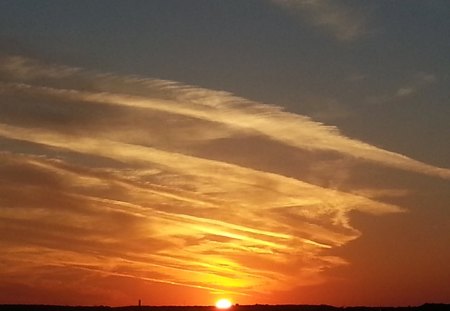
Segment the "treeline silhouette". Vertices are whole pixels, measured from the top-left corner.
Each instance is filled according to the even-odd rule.
[[[337,307],[326,305],[235,305],[228,310],[233,311],[417,311],[446,311],[450,310],[450,304],[427,303],[420,306],[396,307],[367,307],[363,306],[343,307]],[[47,305],[36,305],[6,304],[0,306],[0,311],[216,311],[217,309],[212,306],[126,306],[120,307],[98,306],[69,306]]]

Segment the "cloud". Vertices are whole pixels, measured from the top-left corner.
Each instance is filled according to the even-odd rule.
[[[367,16],[363,12],[345,5],[341,2],[326,0],[271,0],[274,4],[278,5],[295,14],[298,14],[308,22],[314,26],[321,28],[330,33],[338,40],[343,42],[356,40],[367,33]]]
[[[434,75],[429,73],[420,72],[413,75],[409,82],[408,82],[403,86],[398,89],[396,93],[396,97],[405,97],[410,96],[422,90],[432,84],[436,83],[437,79],[438,78]]]
[[[210,127],[211,121],[220,127],[222,137],[233,135],[233,131],[256,135],[261,135],[289,146],[302,149],[332,151],[381,164],[450,179],[450,170],[428,165],[393,152],[387,151],[341,135],[336,127],[323,125],[304,116],[285,112],[279,107],[260,104],[236,97],[224,92],[218,92],[194,87],[182,86],[172,82],[131,77],[120,77],[108,74],[104,75],[82,72],[69,77],[65,83],[61,78],[52,79],[59,67],[51,67],[51,69],[39,69],[26,77],[19,75],[15,77],[20,81],[34,79],[36,74],[49,86],[44,86],[20,83],[4,83],[0,85],[2,92],[8,94],[9,92],[49,97],[58,101],[62,100],[104,105],[104,107],[114,106],[126,108],[133,108],[142,112],[146,110],[159,113],[169,114],[178,119],[186,119],[194,123],[207,122],[208,131],[201,130],[197,133],[214,133],[214,127]],[[54,86],[70,83],[81,84],[81,88],[64,88]],[[29,70],[19,67],[18,72],[25,72]],[[59,120],[65,116],[60,115],[54,119]],[[40,68],[32,62],[32,68]],[[63,75],[69,70],[64,67]],[[15,72],[9,72],[13,77]]]
[[[80,279],[87,279],[98,285],[103,277],[179,287],[192,291],[226,292],[232,295],[252,295],[290,286],[314,284],[324,281],[324,271],[346,263],[345,259],[330,255],[330,251],[359,237],[361,233],[350,224],[350,213],[356,211],[378,215],[402,212],[403,208],[378,199],[392,190],[368,187],[352,192],[340,187],[352,174],[355,165],[365,165],[397,169],[449,179],[448,171],[345,137],[337,129],[275,107],[245,100],[227,93],[180,85],[174,82],[91,72],[85,70],[41,64],[33,60],[16,57],[2,57],[0,63],[0,92],[3,98],[0,119],[0,210],[0,262],[9,263],[0,269],[0,285],[13,284],[18,276],[29,286],[54,292],[62,283],[69,287]],[[122,288],[119,281],[108,286]]]
[[[402,99],[409,98],[421,92],[423,92],[428,88],[434,84],[438,82],[438,77],[434,74],[422,72],[417,72],[407,77],[406,81],[399,86],[395,89],[380,95],[369,97],[366,102],[373,105],[378,105],[388,103],[395,101],[397,102]]]
[[[289,264],[289,254],[302,251],[300,255],[315,258],[318,264],[322,258],[316,254],[320,249],[332,247],[326,244],[340,244],[355,237],[355,230],[338,227],[327,229],[310,225],[316,217],[322,218],[320,210],[308,212],[307,216],[302,216],[301,207],[294,211],[298,226],[305,221],[305,226],[297,232],[282,222],[285,210],[272,208],[287,200],[293,204],[310,201],[309,209],[318,204],[316,195],[297,195],[293,192],[283,195],[280,189],[264,196],[271,200],[261,207],[261,201],[251,197],[246,200],[242,197],[226,206],[224,195],[209,195],[196,193],[200,190],[187,192],[168,184],[149,184],[140,180],[119,177],[121,172],[95,172],[68,166],[64,163],[25,156],[3,154],[2,174],[6,181],[2,185],[1,233],[4,238],[2,245],[2,259],[26,258],[36,266],[43,265],[79,267],[86,265],[104,274],[119,275],[116,269],[121,269],[120,275],[151,281],[212,290],[249,292],[254,288],[264,289],[263,283],[274,285],[273,279],[280,281],[293,281],[275,267],[260,271],[248,263],[246,254],[276,263]],[[211,186],[220,186],[227,195],[261,195],[272,190],[264,188],[264,176],[253,176],[253,185],[240,184],[240,191],[233,190],[234,183],[211,176]],[[338,206],[341,195],[305,184],[305,190],[297,189],[298,194],[316,192],[331,204],[335,201],[337,209],[350,207]],[[36,176],[36,180],[14,180],[19,173],[23,176]],[[274,175],[272,182],[281,187],[286,180],[277,181]],[[362,204],[373,204],[363,198],[354,198]],[[22,268],[16,264],[2,273]],[[229,168],[230,174],[237,173],[241,168]],[[175,212],[170,205],[174,205],[184,210]],[[185,173],[179,173],[178,178],[188,178]],[[57,188],[49,177],[59,181]],[[387,210],[396,211],[395,207],[386,206]],[[237,254],[244,254],[244,258],[237,260]],[[202,187],[194,179],[193,186]],[[252,223],[260,222],[259,226],[252,227]],[[267,215],[259,216],[266,208]]]

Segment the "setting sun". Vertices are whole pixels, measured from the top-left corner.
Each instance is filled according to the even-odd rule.
[[[228,309],[232,306],[232,302],[228,299],[221,299],[216,302],[216,308],[221,309]]]

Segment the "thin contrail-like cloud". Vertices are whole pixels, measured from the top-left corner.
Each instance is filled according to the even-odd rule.
[[[21,62],[14,60],[14,66],[9,67],[4,65],[10,74],[18,72],[17,77],[25,80],[34,79],[40,76],[47,78],[63,77],[81,78],[94,85],[99,85],[97,92],[72,89],[66,89],[19,84],[3,85],[3,89],[11,88],[51,96],[95,103],[116,105],[154,110],[219,123],[240,130],[254,131],[275,140],[293,147],[310,150],[327,150],[339,152],[359,159],[372,161],[385,165],[435,176],[450,179],[450,170],[433,166],[414,160],[403,155],[378,148],[366,143],[345,137],[334,126],[327,126],[311,120],[307,117],[285,112],[274,106],[259,104],[229,95],[223,92],[217,92],[196,88],[179,86],[173,83],[141,79],[129,77],[120,77],[109,75],[90,75],[74,69],[55,67],[48,69],[43,69],[35,63],[28,64],[25,60]],[[118,93],[107,87],[109,80],[120,85]],[[128,90],[130,83],[135,89],[141,87],[140,93],[149,93],[144,96],[136,96],[137,90]],[[155,85],[157,90],[156,95],[151,93]],[[148,85],[153,86],[147,91]],[[26,79],[24,72],[29,75]]]

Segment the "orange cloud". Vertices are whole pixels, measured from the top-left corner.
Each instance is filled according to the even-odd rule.
[[[432,166],[343,136],[337,129],[313,121],[306,117],[284,112],[278,108],[248,101],[220,92],[181,86],[171,82],[93,73],[78,69],[42,65],[31,60],[14,57],[1,59],[0,71],[9,75],[0,84],[0,91],[6,99],[0,119],[0,139],[5,142],[0,158],[0,206],[1,262],[9,263],[0,272],[2,282],[11,282],[19,275],[26,284],[55,290],[60,282],[73,282],[78,278],[122,278],[208,292],[248,295],[299,285],[314,284],[324,281],[324,270],[347,263],[344,259],[331,255],[327,252],[345,244],[361,235],[350,223],[350,212],[355,211],[377,214],[403,212],[403,208],[378,199],[380,193],[402,195],[402,191],[370,188],[352,192],[314,181],[314,176],[326,174],[330,165],[345,178],[357,164],[381,166],[449,178],[449,170]],[[251,155],[244,147],[272,146],[265,154]],[[309,174],[292,174],[288,171],[298,167]],[[275,158],[271,152],[282,150],[282,158]],[[267,159],[267,163],[254,164],[258,158]],[[55,280],[51,285],[43,283],[49,277]],[[29,271],[44,271],[37,276]],[[330,155],[340,158],[331,162]]]

